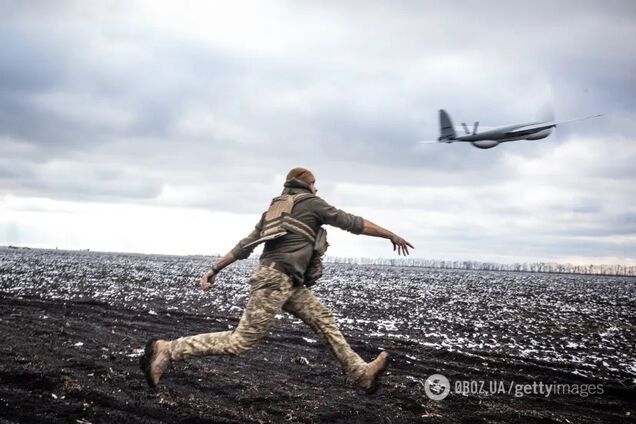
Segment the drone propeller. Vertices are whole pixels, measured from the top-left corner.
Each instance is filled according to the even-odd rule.
[[[472,134],[474,135],[477,134],[477,130],[479,125],[479,121],[475,121]]]
[[[550,122],[551,120],[552,122],[556,121],[555,116],[554,110],[553,106],[551,102],[547,102],[539,109],[537,118],[542,121]],[[559,143],[561,141],[555,125],[551,130],[555,142]]]
[[[470,135],[470,133],[468,128],[466,124],[467,123],[462,122],[462,125],[464,129],[466,135]]]

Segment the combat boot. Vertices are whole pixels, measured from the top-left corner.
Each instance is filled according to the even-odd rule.
[[[147,342],[143,356],[140,359],[140,367],[144,373],[146,378],[147,384],[152,388],[156,387],[162,374],[164,373],[171,361],[170,346],[170,342],[153,338]]]
[[[366,365],[362,373],[354,379],[354,384],[359,388],[364,390],[370,394],[375,392],[378,387],[379,378],[387,368],[388,364],[388,353],[383,350],[376,358],[376,359]]]

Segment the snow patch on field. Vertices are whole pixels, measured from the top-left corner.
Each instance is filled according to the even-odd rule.
[[[589,377],[636,379],[635,346],[636,282],[634,278],[476,271],[326,264],[324,276],[311,290],[333,313],[343,332],[361,332],[371,339],[385,337],[435,349],[487,358],[495,354],[500,360],[518,363],[538,363],[578,375]],[[0,294],[15,296],[30,296],[127,306],[150,316],[166,312],[195,314],[212,321],[217,316],[238,317],[245,306],[249,293],[248,277],[258,264],[253,259],[237,262],[218,276],[216,284],[206,293],[198,288],[199,277],[208,269],[210,259],[205,257],[188,257],[33,250],[0,248]],[[281,313],[275,319],[301,324],[297,318]],[[308,343],[316,343],[314,339],[303,338]],[[234,324],[223,324],[230,330]]]

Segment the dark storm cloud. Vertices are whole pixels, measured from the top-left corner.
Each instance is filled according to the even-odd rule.
[[[117,70],[105,69],[75,53],[87,48],[80,39],[72,35],[51,39],[44,37],[30,39],[21,34],[25,31],[5,26],[2,39],[0,83],[4,89],[0,95],[0,134],[13,144],[29,145],[35,148],[12,150],[5,140],[1,187],[11,192],[65,199],[76,198],[92,200],[157,197],[162,184],[137,184],[148,173],[157,174],[152,158],[159,158],[157,150],[173,148],[178,154],[186,152],[181,163],[173,157],[162,171],[180,171],[192,165],[201,154],[211,153],[215,160],[226,156],[229,163],[238,156],[227,156],[236,140],[220,137],[223,147],[213,150],[214,134],[208,135],[206,144],[188,148],[195,137],[184,137],[176,147],[172,140],[180,136],[175,124],[188,103],[205,103],[213,120],[215,113],[232,112],[232,96],[239,88],[246,72],[245,65],[229,57],[224,58],[209,49],[153,39],[144,44],[151,58],[140,65]],[[125,178],[114,181],[86,168],[79,174],[69,167],[66,177],[61,170],[53,181],[45,168],[37,172],[37,168],[57,161],[78,161],[100,168],[110,166],[113,173],[126,166],[147,166],[146,171],[126,184]],[[111,109],[124,108],[132,116],[128,122],[114,123],[107,117]],[[111,151],[124,138],[129,146],[119,150],[115,159]],[[102,119],[99,112],[106,112],[106,119]],[[216,167],[224,167],[221,161]]]
[[[0,186],[10,192],[19,192],[27,196],[39,196],[43,193],[56,193],[55,198],[62,200],[105,201],[120,201],[129,199],[144,200],[154,199],[160,194],[162,186],[160,181],[152,176],[144,175],[139,175],[137,170],[131,169],[119,168],[97,163],[90,164],[78,162],[50,162],[44,166],[36,166],[26,161],[7,161],[0,158]]]
[[[42,144],[53,142],[62,144],[66,143],[86,147],[91,145],[91,139],[112,136],[130,136],[169,135],[184,103],[201,97],[199,83],[208,69],[215,69],[214,73],[205,76],[208,88],[215,79],[220,80],[214,87],[217,98],[226,98],[230,91],[223,77],[236,71],[227,64],[211,60],[212,52],[170,45],[162,46],[153,39],[143,46],[151,58],[141,63],[134,63],[121,69],[111,70],[99,63],[93,63],[77,53],[78,49],[86,55],[88,47],[71,37],[28,39],[18,33],[11,33],[5,27],[0,52],[2,76],[0,82],[3,87],[1,125],[4,134]],[[136,113],[135,119],[126,126],[113,126],[111,122],[97,123],[73,117],[74,108],[78,108],[78,104],[65,104],[63,96],[53,110],[38,102],[38,95],[62,93],[70,100],[81,95],[89,101],[82,106],[88,109],[95,106],[89,102],[109,102],[113,108],[127,108],[132,113]],[[201,59],[201,54],[209,59]],[[125,56],[121,60],[131,60]]]
[[[68,63],[64,51],[57,51],[55,46],[50,46],[50,40],[45,40],[34,34],[26,34],[13,28],[9,25],[3,25],[0,31],[0,128],[4,136],[8,135],[27,141],[48,144],[57,142],[63,144],[69,143],[76,131],[69,122],[46,113],[30,101],[31,96],[52,89],[63,87],[67,72]]]
[[[12,94],[27,93],[37,90],[42,90],[59,84],[64,75],[63,57],[52,52],[42,40],[34,39],[32,34],[20,34],[9,26],[2,26],[0,30],[0,76],[0,86],[3,95]]]

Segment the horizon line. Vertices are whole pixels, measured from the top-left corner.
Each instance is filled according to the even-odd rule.
[[[577,264],[566,262],[533,260],[531,261],[517,261],[507,263],[503,262],[468,259],[438,259],[419,257],[379,257],[357,256],[331,256],[327,254],[323,258],[326,263],[335,262],[332,260],[356,260],[358,264],[364,264],[361,262],[376,261],[414,261],[447,262],[458,263],[465,262],[475,265],[497,265],[507,267],[517,265],[531,265],[535,264],[569,266],[572,267],[624,267],[628,269],[633,269],[634,274],[636,274],[636,265],[620,263],[604,264],[595,263]],[[221,257],[224,255],[218,253],[210,254],[183,254],[161,253],[152,253],[125,251],[94,250],[89,248],[83,249],[74,249],[38,247],[13,245],[0,245],[0,249],[48,250],[53,251],[80,252],[106,253],[117,254],[144,255],[190,257]],[[248,257],[249,260],[259,260],[255,257]]]

